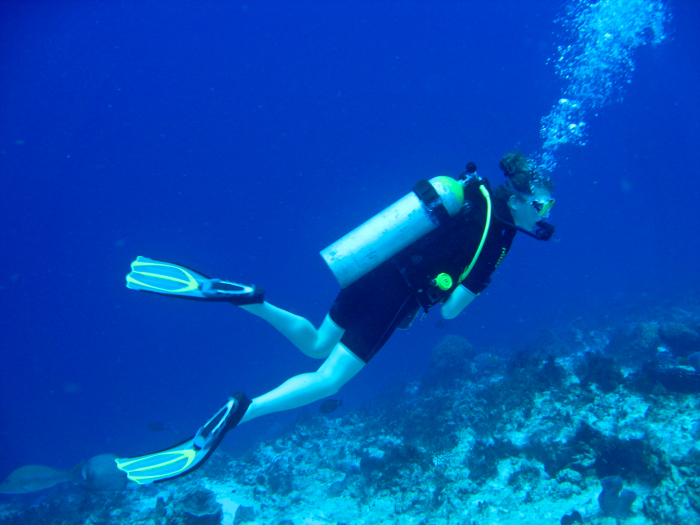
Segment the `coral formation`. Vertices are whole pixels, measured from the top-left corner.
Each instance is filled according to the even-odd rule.
[[[674,353],[682,357],[686,357],[700,349],[700,335],[697,330],[691,328],[682,323],[676,322],[663,323],[659,330],[659,336],[662,342],[670,347]]]
[[[458,379],[463,378],[470,372],[470,365],[477,352],[474,348],[467,340],[462,337],[453,335],[446,335],[432,350],[429,368],[424,378],[423,383],[425,387],[452,385]]]
[[[656,313],[642,320],[639,313],[624,328],[577,321],[562,335],[541,332],[532,343],[519,352],[490,347],[477,350],[462,337],[448,336],[437,345],[424,378],[392,386],[362,409],[302,418],[286,434],[263,441],[236,459],[219,451],[196,473],[167,483],[114,493],[89,492],[78,487],[58,486],[47,490],[40,499],[16,499],[0,505],[0,522],[10,525],[65,525],[95,523],[151,525],[262,524],[399,524],[538,525],[557,522],[603,524],[625,519],[634,524],[700,525],[700,407],[697,396],[700,374],[679,359],[656,359],[660,332],[671,349],[669,334],[689,334],[672,323],[694,330],[694,313],[679,320]],[[647,352],[645,361],[628,349]]]
[[[601,352],[589,352],[584,355],[583,360],[575,367],[575,372],[583,385],[588,385],[594,382],[605,393],[609,393],[613,391],[620,385],[624,383],[624,378],[618,366],[614,357],[605,355]]]
[[[598,498],[599,505],[605,515],[618,518],[625,518],[631,514],[631,507],[637,497],[636,493],[623,488],[623,481],[621,477],[617,476],[612,476],[601,479],[601,485],[603,489]]]

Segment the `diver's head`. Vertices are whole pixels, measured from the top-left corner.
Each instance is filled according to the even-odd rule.
[[[521,152],[512,152],[505,155],[498,164],[507,178],[506,183],[498,187],[496,195],[507,203],[512,215],[514,224],[528,231],[532,231],[536,227],[537,223],[548,217],[550,211],[554,203],[552,196],[553,184],[550,178],[542,173],[534,167],[532,162],[525,157]]]
[[[513,217],[514,224],[528,231],[532,230],[537,226],[539,222],[548,217],[549,211],[555,202],[547,188],[542,186],[534,186],[531,194],[513,194],[508,198],[507,203]]]

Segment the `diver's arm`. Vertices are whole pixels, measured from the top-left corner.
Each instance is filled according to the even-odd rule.
[[[463,285],[461,283],[452,293],[442,306],[440,311],[444,319],[453,319],[477,296]]]

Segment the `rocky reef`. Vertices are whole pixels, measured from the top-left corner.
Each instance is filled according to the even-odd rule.
[[[345,524],[478,525],[540,525],[578,522],[609,525],[700,525],[700,374],[687,364],[687,357],[699,350],[700,307],[693,304],[642,312],[615,322],[578,320],[559,330],[543,331],[523,350],[476,349],[462,337],[447,336],[433,349],[430,367],[425,376],[407,384],[394,385],[361,410],[304,419],[284,436],[262,442],[238,458],[218,451],[205,466],[191,475],[168,483],[114,493],[88,493],[72,487],[53,490],[41,498],[10,500],[0,506],[0,521],[9,525],[109,524],[160,525],[260,524],[285,525]]]

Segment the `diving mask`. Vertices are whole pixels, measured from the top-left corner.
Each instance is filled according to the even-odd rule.
[[[530,202],[541,218],[547,218],[555,202],[555,199],[534,199]]]

